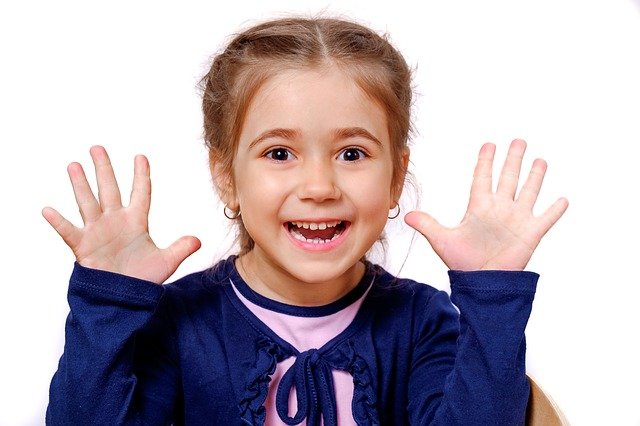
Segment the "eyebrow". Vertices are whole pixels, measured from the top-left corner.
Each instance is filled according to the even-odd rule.
[[[376,144],[379,148],[383,148],[383,143],[365,129],[361,127],[349,127],[347,128],[341,128],[334,130],[333,134],[335,139],[346,139],[356,137],[360,137],[368,139]]]
[[[262,133],[257,137],[250,143],[248,148],[250,149],[264,140],[272,137],[276,137],[286,139],[294,139],[300,135],[299,131],[294,129],[276,128],[274,129],[270,129]]]
[[[365,129],[361,127],[348,127],[346,128],[341,128],[335,129],[332,133],[334,139],[346,139],[356,137],[361,137],[369,140],[373,142],[381,148],[383,148],[382,142]],[[290,140],[299,137],[301,133],[300,130],[283,128],[273,128],[275,129],[270,129],[263,132],[250,143],[248,148],[250,149],[264,140],[273,137],[281,138]]]

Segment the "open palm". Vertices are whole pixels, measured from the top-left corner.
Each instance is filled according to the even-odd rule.
[[[568,201],[561,197],[541,215],[537,217],[533,215],[533,209],[541,187],[546,170],[546,161],[539,159],[535,160],[528,177],[516,197],[521,166],[526,144],[523,140],[514,140],[509,149],[495,193],[492,188],[492,173],[495,148],[494,144],[486,144],[481,148],[475,171],[467,212],[459,225],[452,228],[444,227],[426,213],[417,211],[407,214],[404,221],[424,235],[438,255],[450,269],[461,270],[524,270],[540,240],[563,214],[568,206]]]
[[[92,191],[80,163],[70,163],[68,170],[77,203],[85,226],[81,228],[75,226],[54,209],[47,207],[41,213],[72,250],[78,263],[86,267],[118,273],[162,284],[175,271],[182,261],[200,247],[200,241],[194,237],[182,237],[166,249],[159,249],[152,240],[148,231],[148,218],[151,194],[151,185],[148,160],[143,156],[135,157],[133,186],[129,205],[123,208],[119,188],[107,152],[101,146],[93,146],[90,151],[95,168],[98,187],[98,200]]]

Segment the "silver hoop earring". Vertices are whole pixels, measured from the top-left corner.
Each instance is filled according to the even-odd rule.
[[[241,213],[239,209],[237,212],[227,207],[229,206],[225,205],[223,211],[224,216],[230,220],[234,220],[241,216]],[[228,212],[229,210],[231,213],[230,215]]]
[[[400,214],[400,208],[399,204],[396,204],[397,211],[396,211],[394,215],[390,216],[388,216],[388,219],[393,219],[397,218]]]

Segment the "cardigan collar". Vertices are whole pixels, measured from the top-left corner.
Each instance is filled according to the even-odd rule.
[[[266,297],[256,292],[243,280],[235,266],[235,261],[238,256],[231,256],[225,262],[224,268],[228,271],[228,275],[236,289],[249,301],[263,308],[276,312],[292,316],[307,317],[319,317],[331,315],[347,307],[363,296],[371,284],[375,276],[375,269],[370,262],[365,261],[365,273],[356,286],[346,294],[340,298],[328,304],[319,306],[299,306],[283,303]]]

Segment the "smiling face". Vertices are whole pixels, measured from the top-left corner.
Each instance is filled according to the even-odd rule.
[[[334,66],[317,69],[284,71],[269,79],[257,92],[246,113],[233,166],[233,187],[224,201],[231,207],[239,207],[244,225],[255,243],[254,248],[240,259],[240,271],[253,288],[266,296],[294,303],[312,303],[332,300],[346,292],[357,283],[363,272],[363,266],[359,261],[379,237],[386,223],[389,209],[395,206],[399,194],[392,190],[393,162],[385,111],[361,90],[354,81]]]

